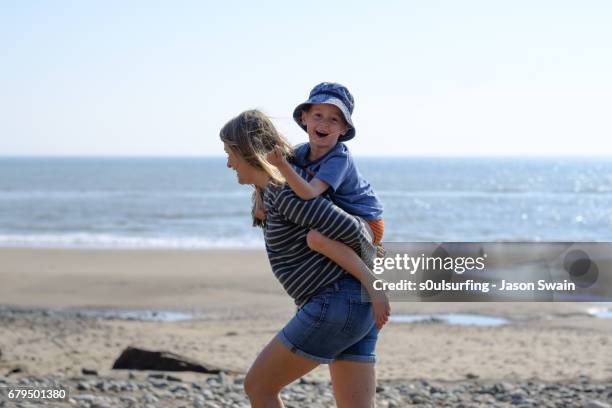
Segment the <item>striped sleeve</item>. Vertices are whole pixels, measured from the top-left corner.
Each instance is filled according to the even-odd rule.
[[[322,197],[318,197],[312,200],[305,201],[300,198],[289,188],[283,188],[275,195],[275,201],[273,205],[281,215],[291,222],[308,229],[314,229],[330,239],[344,243],[360,254],[363,240],[368,238],[364,236],[363,226],[357,218],[347,213],[329,200]]]

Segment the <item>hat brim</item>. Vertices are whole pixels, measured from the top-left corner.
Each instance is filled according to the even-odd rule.
[[[297,106],[293,113],[293,117],[296,123],[305,131],[307,131],[306,126],[302,123],[301,116],[303,111],[314,104],[330,104],[336,106],[342,113],[349,128],[346,134],[340,136],[337,140],[342,142],[350,140],[355,137],[355,128],[352,122],[351,114],[348,109],[340,99],[328,96],[329,95],[315,95],[305,102]]]

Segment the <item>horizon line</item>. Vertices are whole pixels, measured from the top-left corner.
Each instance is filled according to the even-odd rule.
[[[424,154],[420,155],[410,154],[403,155],[391,154],[371,155],[353,154],[354,157],[363,158],[382,158],[397,159],[408,158],[412,159],[425,158],[456,158],[475,159],[498,158],[510,158],[517,159],[524,158],[561,159],[565,158],[570,159],[612,159],[612,154],[569,155],[569,154],[497,154],[467,155],[461,154],[457,155],[447,154]],[[0,154],[0,159],[216,159],[222,159],[226,157],[225,155],[152,155],[145,154],[139,155],[103,154],[86,154],[82,155],[60,154],[55,155],[29,154],[26,155]]]

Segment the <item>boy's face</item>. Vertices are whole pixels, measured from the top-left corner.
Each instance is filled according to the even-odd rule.
[[[312,104],[308,110],[302,112],[302,123],[306,126],[309,137],[310,146],[321,149],[330,149],[336,145],[339,137],[347,132],[348,128],[343,115],[339,108],[330,104]]]

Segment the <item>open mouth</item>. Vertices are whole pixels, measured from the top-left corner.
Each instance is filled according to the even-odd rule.
[[[316,135],[321,138],[323,138],[327,136],[328,136],[329,133],[319,132],[321,131],[315,131]]]

